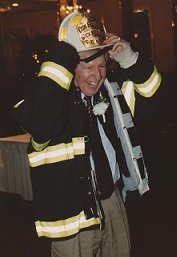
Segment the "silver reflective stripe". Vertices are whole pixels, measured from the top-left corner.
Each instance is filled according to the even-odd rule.
[[[49,78],[54,81],[62,87],[66,89],[67,90],[69,90],[70,84],[73,77],[73,76],[67,69],[62,66],[52,62],[44,62],[41,67],[41,69],[38,75],[38,77],[43,76],[45,76]]]
[[[75,155],[80,155],[85,154],[85,146],[84,137],[79,137],[81,138],[73,138],[71,143],[62,143],[57,145],[51,146],[47,146],[44,150],[40,151],[41,152],[35,151],[33,152],[28,154],[29,162],[31,167],[36,167],[41,165],[53,163],[71,159],[73,159]]]

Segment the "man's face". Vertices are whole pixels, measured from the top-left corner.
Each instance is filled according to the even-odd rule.
[[[79,87],[84,94],[90,96],[95,95],[98,91],[103,83],[106,77],[106,60],[105,55],[103,55],[87,63],[85,62],[80,62],[77,66],[76,70],[75,71],[75,80],[74,80],[77,87]],[[92,55],[88,50],[80,55],[81,59],[83,59],[88,57]]]

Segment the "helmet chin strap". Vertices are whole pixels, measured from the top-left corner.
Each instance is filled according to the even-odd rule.
[[[82,59],[79,60],[79,62],[86,62],[87,63],[97,58],[102,55],[103,55],[108,52],[108,51],[112,49],[112,46],[108,46],[106,47],[105,47],[96,53],[94,54],[89,57]]]

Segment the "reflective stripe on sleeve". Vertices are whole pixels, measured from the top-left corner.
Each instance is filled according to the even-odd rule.
[[[18,108],[24,101],[24,99],[22,100],[15,105],[14,106],[13,108]]]
[[[73,73],[72,75],[67,69],[62,66],[52,62],[44,62],[41,67],[41,69],[38,75],[38,77],[43,76],[45,76],[56,82],[58,84],[63,88],[67,90],[69,90],[70,84],[73,77]]]
[[[135,84],[134,82],[134,87],[137,92],[141,95],[145,97],[150,97],[156,92],[160,85],[162,78],[161,79],[161,74],[159,73],[158,72],[155,66],[154,65],[154,70],[149,79],[144,83],[140,84]]]
[[[155,66],[154,65],[154,70],[149,79],[145,82],[141,84],[137,84],[132,82],[133,81],[125,81],[123,84],[122,88],[122,92],[131,111],[132,115],[134,115],[135,105],[135,95],[134,90],[142,96],[145,97],[150,97],[155,94],[155,93],[158,89],[160,85],[162,78],[161,79],[161,74],[159,73],[158,72]]]

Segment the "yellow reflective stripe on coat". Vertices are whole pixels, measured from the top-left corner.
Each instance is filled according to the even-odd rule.
[[[73,235],[77,233],[82,229],[95,225],[99,225],[100,223],[100,219],[94,217],[87,220],[86,220],[83,210],[79,215],[69,218],[65,220],[55,221],[54,222],[52,221],[46,222],[48,221],[36,221],[35,223],[37,232],[39,237],[43,236],[51,238],[58,238],[67,237]]]
[[[24,102],[24,99],[22,100],[12,107],[14,108],[18,108],[20,104]]]
[[[40,144],[34,141],[33,137],[31,140],[31,143],[33,147],[36,151],[41,151],[45,148],[46,148],[49,143],[51,140],[48,141],[44,143]]]
[[[145,82],[141,84],[137,84],[132,82],[133,81],[128,81],[124,82],[122,88],[122,92],[124,96],[131,111],[132,115],[134,115],[135,105],[135,97],[134,90],[142,96],[145,97],[151,97],[156,92],[160,85],[161,81],[162,80],[161,75],[157,70],[155,66],[154,65],[154,70],[149,79]]]
[[[133,115],[134,115],[135,103],[135,97],[134,90],[134,86],[132,81],[126,81],[125,83],[124,81],[122,88],[122,92],[130,109],[132,114]]]
[[[41,69],[38,75],[38,77],[43,76],[45,76],[51,79],[61,86],[62,87],[67,90],[69,90],[70,84],[73,77],[73,73],[72,75],[67,69],[62,66],[52,62],[44,62],[41,67]]]
[[[156,92],[160,85],[162,78],[161,79],[161,74],[159,73],[158,72],[155,66],[154,65],[154,70],[150,77],[145,83],[139,84],[134,84],[135,90],[141,95],[145,97],[150,97]]]
[[[85,146],[84,137],[81,137],[77,138],[73,138],[71,143],[63,143],[53,146],[49,146],[47,147],[43,150],[39,152],[33,152],[29,154],[28,155],[30,167],[36,167],[41,165],[54,163],[67,160],[73,159],[75,155],[80,155],[85,154]]]

